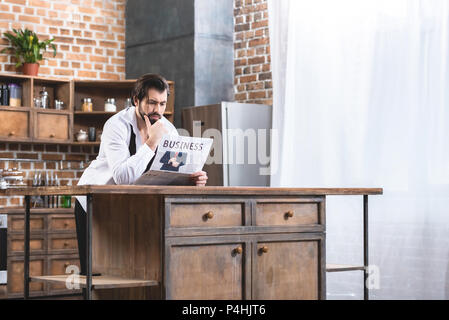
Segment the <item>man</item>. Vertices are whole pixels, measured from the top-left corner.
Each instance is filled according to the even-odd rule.
[[[154,158],[157,147],[163,135],[168,133],[177,135],[176,129],[163,115],[165,111],[168,97],[170,93],[168,83],[162,76],[153,74],[145,74],[137,80],[132,92],[133,106],[119,112],[109,119],[104,125],[98,157],[90,165],[84,172],[77,185],[99,185],[114,184],[121,185],[132,184],[145,172],[149,169]],[[75,213],[81,268],[81,274],[86,274],[85,257],[85,229],[86,196],[76,198]],[[205,186],[208,178],[206,172],[201,171],[191,175],[192,183],[198,186]]]

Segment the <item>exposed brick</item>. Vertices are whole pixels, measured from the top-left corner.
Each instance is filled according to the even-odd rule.
[[[115,80],[119,80],[119,75],[115,73],[106,73],[102,72],[104,73],[100,73],[100,77],[103,79]]]
[[[26,5],[26,0],[4,0],[3,2],[9,3],[22,5]]]
[[[259,80],[263,80],[272,79],[272,75],[271,72],[267,72],[269,73],[263,73],[259,74]]]
[[[70,69],[55,69],[54,71],[55,75],[69,76],[73,76],[74,75],[74,71]]]
[[[81,154],[66,154],[65,159],[65,160],[72,161],[84,161],[85,159],[85,155]]]
[[[264,56],[260,56],[260,57],[249,58],[248,60],[248,64],[250,65],[257,64],[261,64],[265,62],[265,58]]]
[[[46,147],[45,148],[46,152],[56,152],[58,151],[57,146],[57,145],[52,144],[48,144],[44,146]]]
[[[32,147],[31,149],[32,146],[29,144],[20,144],[20,150],[23,151],[31,151]]]
[[[252,99],[261,99],[266,98],[266,92],[264,91],[259,91],[255,92],[249,92],[249,98]]]
[[[47,153],[43,153],[42,156],[42,160],[54,160],[52,161],[59,160],[63,160],[63,155],[61,154],[55,154]]]
[[[42,162],[36,162],[38,163],[34,163],[34,168],[38,170],[40,170],[44,169],[44,163]]]
[[[14,154],[11,152],[0,152],[0,158],[14,158]]]
[[[34,146],[33,144],[33,151],[44,151],[44,145],[39,144],[35,144]]]
[[[38,154],[34,153],[17,153],[16,157],[18,158],[16,159],[38,159]]]
[[[80,71],[82,70],[78,71],[77,72],[78,77],[93,78],[97,78],[97,72],[87,71]]]
[[[240,83],[245,83],[255,81],[257,80],[257,75],[251,75],[247,76],[244,76],[240,77]]]

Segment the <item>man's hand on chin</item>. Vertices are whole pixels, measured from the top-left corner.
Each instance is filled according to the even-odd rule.
[[[199,171],[199,172],[194,173],[191,175],[191,179],[195,181],[196,186],[205,186],[207,182],[208,176],[207,178],[207,173],[203,171]]]

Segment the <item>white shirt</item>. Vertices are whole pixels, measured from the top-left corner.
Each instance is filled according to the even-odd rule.
[[[155,154],[146,143],[142,140],[138,129],[135,108],[136,107],[130,107],[119,112],[106,121],[101,137],[101,142],[98,156],[83,173],[77,185],[129,185],[134,183],[144,172],[148,164]],[[174,135],[178,135],[175,127],[164,116],[158,121],[162,121],[169,134]],[[136,138],[136,155],[130,156],[129,147],[131,135],[131,125]],[[85,211],[87,206],[85,196],[78,196],[77,199],[80,203]]]

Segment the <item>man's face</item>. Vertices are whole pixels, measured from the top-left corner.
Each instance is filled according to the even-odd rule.
[[[136,98],[134,102],[136,106],[136,109],[142,119],[145,121],[144,115],[147,115],[149,119],[151,124],[153,124],[160,119],[163,115],[165,111],[167,102],[167,91],[162,92],[162,93],[155,89],[149,89],[147,95],[144,99],[140,101]]]

